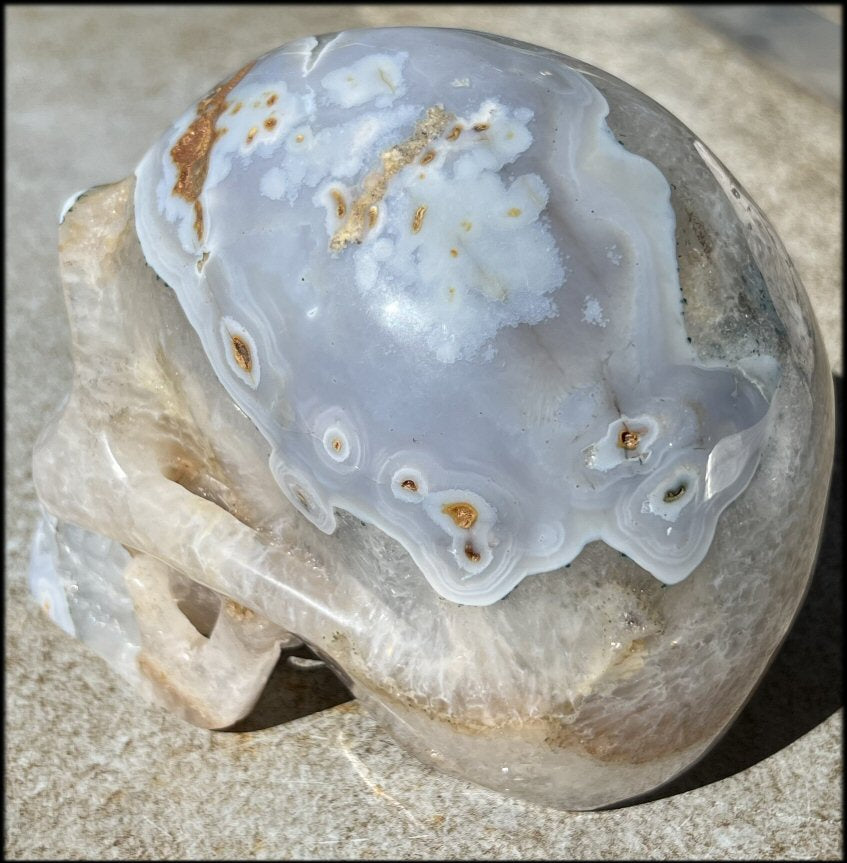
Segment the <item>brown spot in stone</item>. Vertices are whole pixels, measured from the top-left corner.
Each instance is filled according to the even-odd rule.
[[[461,133],[463,129],[461,125],[456,125],[450,132],[446,137],[448,141],[453,141],[457,140]]]
[[[337,189],[333,189],[330,193],[336,205],[336,213],[338,218],[340,219],[344,218],[346,211],[346,203],[344,197]]]
[[[376,224],[378,217],[378,208],[376,205],[372,205],[368,211],[368,227],[373,228]]]
[[[405,489],[413,492],[417,492],[418,488],[417,484],[414,480],[410,479],[402,480],[401,487]]]
[[[427,205],[422,205],[417,208],[413,217],[411,227],[413,233],[418,233],[422,226],[424,217],[427,210]]]
[[[618,447],[628,450],[632,450],[636,449],[639,443],[640,439],[638,432],[631,430],[625,426],[618,435]]]
[[[453,258],[457,257],[459,253],[457,249],[455,248],[451,248],[450,250],[450,254]]]
[[[435,157],[435,152],[431,150],[424,155],[420,161],[420,164],[423,165],[429,164]]]
[[[368,214],[371,206],[379,203],[386,193],[390,180],[402,169],[415,161],[444,130],[454,117],[441,106],[433,106],[428,109],[423,119],[417,123],[410,138],[382,153],[380,159],[382,168],[373,171],[365,177],[361,185],[362,191],[352,204],[347,222],[335,233],[330,242],[330,249],[338,252],[351,243],[361,243],[368,224]]]
[[[462,228],[467,232],[469,232],[472,228],[472,224],[469,220],[465,220],[460,223]]]
[[[663,501],[667,503],[673,502],[681,498],[687,490],[685,483],[681,483],[676,489],[670,489],[666,490],[663,496]]]
[[[466,556],[470,561],[475,563],[480,561],[481,555],[474,548],[472,544],[470,542],[465,543],[464,552]]]
[[[266,118],[263,124],[266,130],[271,131],[276,127],[278,121],[276,117],[273,116]]]
[[[340,452],[343,447],[342,441],[338,438],[334,438],[331,443],[332,448],[337,452]]]
[[[456,503],[446,504],[442,506],[442,512],[449,516],[459,528],[468,529],[477,521],[478,513],[474,506],[466,502],[458,502]]]
[[[224,609],[229,616],[239,621],[246,621],[255,617],[255,612],[231,599],[227,599],[224,605]]]
[[[489,123],[478,123],[473,126],[474,131],[479,132],[486,131],[489,127]]]
[[[219,136],[216,126],[218,119],[227,107],[226,97],[248,73],[253,66],[252,61],[226,81],[220,84],[206,97],[198,102],[195,118],[170,151],[171,157],[177,169],[177,178],[171,193],[195,205],[195,220],[194,225],[198,240],[202,240],[203,221],[198,202],[208,173],[210,153],[213,145]]]
[[[515,218],[522,214],[522,210],[516,207],[512,207],[507,212],[507,216]]]
[[[275,93],[271,93],[268,97],[266,101],[266,106],[270,107],[276,103],[278,99],[278,95]]]
[[[246,143],[250,144],[258,132],[258,127],[252,126],[248,131],[246,138]]]
[[[295,489],[295,494],[301,504],[307,511],[311,511],[311,506],[309,501],[305,494],[300,488]]]
[[[299,134],[295,136],[295,140],[297,143],[301,143],[304,141],[305,137],[303,134]]]
[[[203,253],[201,258],[196,261],[196,266],[198,273],[202,271],[209,257],[210,253],[207,251]]]
[[[230,114],[234,116],[235,115],[240,111],[244,104],[240,101],[235,104],[230,112]]]
[[[238,365],[249,374],[252,369],[252,359],[249,347],[244,340],[237,335],[231,335],[231,339],[233,351],[233,355]]]

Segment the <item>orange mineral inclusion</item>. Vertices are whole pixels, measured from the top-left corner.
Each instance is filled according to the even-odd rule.
[[[203,212],[199,199],[208,173],[210,152],[215,141],[224,130],[216,130],[217,120],[227,107],[226,97],[254,66],[252,62],[246,65],[227,81],[218,85],[210,94],[198,103],[196,117],[171,150],[170,154],[177,168],[177,180],[171,192],[194,205],[194,228],[199,241],[203,240]]]

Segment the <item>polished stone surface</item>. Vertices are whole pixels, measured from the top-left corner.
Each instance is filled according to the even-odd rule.
[[[8,549],[12,568],[9,638],[9,854],[210,855],[376,856],[382,853],[592,856],[838,856],[839,792],[837,649],[832,640],[839,621],[832,598],[841,539],[829,530],[813,591],[795,630],[762,687],[724,742],[682,782],[691,792],[616,812],[569,816],[511,802],[434,774],[402,755],[358,710],[325,714],[244,738],[197,732],[134,700],[84,651],[47,626],[23,599],[19,581],[34,509],[25,456],[35,432],[69,380],[55,267],[55,213],[67,192],[128,171],[117,159],[118,141],[90,153],[90,126],[114,136],[116,111],[142,124],[122,141],[130,165],[164,113],[146,100],[140,66],[118,69],[119,80],[99,79],[111,101],[89,102],[99,80],[79,84],[93,63],[91,45],[109,45],[108,15],[97,19],[81,53],[75,47],[42,93],[32,91],[44,79],[25,74],[28,63],[51,55],[50,40],[77,45],[74,28],[92,23],[81,11],[58,27],[52,10],[18,12],[19,46],[34,45],[11,64],[21,78],[10,81],[20,107],[10,144],[10,232],[18,241],[7,265],[10,285],[36,286],[45,293],[10,292],[10,346],[39,338],[56,369],[55,391],[26,390],[26,353],[9,353],[21,390],[11,390],[10,409],[9,474],[13,491]],[[723,41],[693,26],[681,13],[657,12],[606,23],[632,44],[632,57],[592,53],[592,30],[605,16],[600,11],[558,21],[561,36],[546,43],[609,69],[659,99],[712,145],[776,223],[814,301],[834,365],[839,362],[837,215],[839,205],[837,115],[728,52]],[[695,81],[664,80],[655,62],[647,79],[625,66],[645,48],[634,38],[641,30],[712,60],[717,75],[736,74],[748,99],[770,111],[759,118],[746,104],[758,145],[708,111],[713,92]],[[264,44],[267,13],[256,10],[252,44],[228,45],[189,82],[181,78],[179,89],[195,92],[257,51],[306,32],[385,22],[386,11],[357,7],[358,21],[327,9],[304,10]],[[203,830],[202,822],[219,824],[240,800],[224,789],[217,804],[197,805],[167,760],[166,754],[201,769],[200,782],[251,783],[251,814],[239,811],[240,834],[261,840],[254,848],[227,843],[227,831]],[[141,64],[165,49],[167,39],[214,22],[224,30],[227,11],[211,10],[201,22],[182,19],[186,29],[150,27],[135,47]],[[100,124],[91,115],[74,151],[67,146],[51,157],[71,97],[80,110],[102,111]],[[550,13],[528,10],[516,30],[513,18],[485,26],[538,42],[530,20]],[[275,758],[251,759],[231,741],[245,739],[275,747]],[[818,657],[811,680],[793,682],[811,643]],[[474,24],[471,10],[455,9],[452,18],[427,23]],[[420,23],[421,10],[395,13],[394,23]],[[794,148],[805,153],[802,176],[793,177]],[[190,830],[178,802],[198,817]],[[774,161],[761,166],[758,155],[766,145]],[[161,783],[166,793],[150,791],[148,780]],[[723,99],[740,98],[736,88],[722,92]],[[170,114],[184,108],[178,94]]]

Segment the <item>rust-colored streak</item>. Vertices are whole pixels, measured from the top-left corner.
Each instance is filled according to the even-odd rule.
[[[362,182],[360,194],[352,200],[347,220],[335,233],[330,242],[330,251],[339,252],[352,243],[361,243],[369,224],[369,208],[380,203],[387,191],[390,180],[405,167],[420,159],[436,138],[442,135],[447,125],[455,120],[454,116],[446,112],[441,105],[429,107],[423,119],[418,122],[410,138],[382,153],[380,157],[381,167],[367,175]]]
[[[266,106],[270,107],[275,104],[278,99],[277,93],[272,93],[266,101]]]
[[[420,165],[425,165],[431,162],[435,157],[435,152],[430,150],[423,157],[420,161]]]
[[[336,206],[336,214],[339,219],[343,219],[346,213],[346,203],[342,194],[337,189],[332,189],[330,193]]]
[[[489,127],[489,123],[478,123],[473,126],[474,131],[479,132],[486,131]]]
[[[447,140],[452,141],[457,140],[460,135],[462,131],[462,126],[456,125],[446,137]]]
[[[254,66],[253,62],[246,65],[227,81],[220,84],[197,105],[197,115],[169,153],[177,168],[177,177],[172,193],[193,204],[195,215],[194,228],[200,241],[203,237],[203,225],[202,208],[198,202],[208,173],[211,149],[219,133],[215,130],[218,119],[228,106],[226,100],[228,95]]]
[[[243,622],[255,618],[255,612],[231,599],[227,599],[224,605],[224,608],[228,615],[236,620]]]
[[[446,504],[442,507],[442,511],[452,519],[457,526],[463,529],[469,529],[477,521],[478,515],[477,510],[470,503],[464,502],[458,502],[456,503]]]
[[[236,335],[231,335],[233,355],[238,365],[245,371],[250,373],[252,369],[252,359],[249,347],[243,339]]]
[[[194,215],[194,222],[193,226],[198,239],[202,241],[204,226],[204,216],[202,206],[199,200],[195,200],[193,205]]]
[[[413,217],[411,227],[413,233],[418,233],[421,229],[426,211],[427,211],[427,205],[422,205],[417,208]]]

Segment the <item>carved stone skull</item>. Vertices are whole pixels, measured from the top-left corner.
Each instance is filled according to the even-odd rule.
[[[789,259],[761,212],[709,151],[661,107],[605,73],[544,49],[464,31],[395,30],[352,32],[291,43],[238,71],[178,119],[126,181],[89,190],[69,203],[60,228],[61,269],[73,340],[75,386],[36,444],[33,474],[45,512],[34,541],[31,588],[56,622],[91,646],[150,697],[204,728],[226,728],[251,710],[283,647],[304,642],[324,658],[393,737],[426,763],[504,792],[561,808],[592,809],[648,792],[696,762],[737,714],[783,638],[804,595],[819,540],[833,447],[833,391],[817,325]]]

